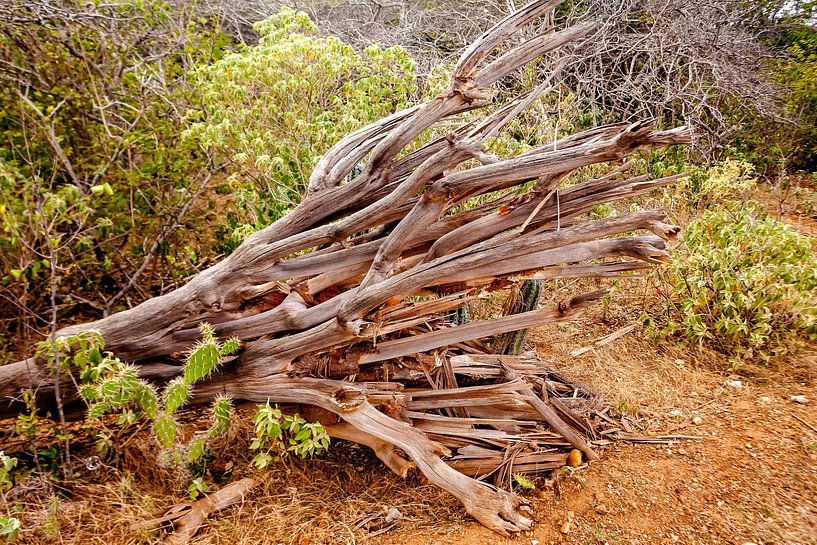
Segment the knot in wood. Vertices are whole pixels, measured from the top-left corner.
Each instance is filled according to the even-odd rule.
[[[346,412],[354,409],[362,405],[366,398],[361,389],[350,387],[342,387],[335,391],[330,398],[331,403],[336,406],[339,410]]]
[[[489,88],[481,87],[476,84],[472,78],[455,77],[452,82],[451,93],[454,95],[461,95],[466,102],[469,103],[486,100],[491,97],[492,93]]]

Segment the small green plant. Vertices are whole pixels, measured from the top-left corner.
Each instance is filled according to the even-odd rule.
[[[817,259],[812,250],[814,241],[772,218],[755,205],[729,206],[706,212],[697,220],[689,224],[683,238],[685,246],[676,252],[668,268],[659,273],[664,281],[657,290],[666,297],[662,306],[663,328],[657,326],[652,316],[647,319],[648,324],[662,336],[678,336],[695,343],[706,344],[743,359],[781,354],[791,349],[799,337],[817,338]]]
[[[237,339],[218,341],[210,324],[203,323],[199,326],[202,338],[189,352],[183,374],[170,381],[159,395],[152,385],[138,378],[136,368],[123,362],[111,353],[104,351],[104,340],[98,330],[91,330],[41,343],[37,355],[55,362],[55,348],[59,353],[60,365],[69,372],[81,397],[88,406],[88,429],[93,432],[98,441],[97,448],[103,451],[109,449],[116,434],[104,425],[103,416],[113,413],[120,413],[116,423],[121,429],[135,422],[139,411],[153,421],[153,431],[158,443],[166,450],[162,458],[181,464],[194,465],[206,454],[207,441],[225,434],[229,430],[233,404],[227,396],[218,396],[212,404],[212,426],[183,445],[178,443],[178,425],[173,416],[187,401],[194,384],[210,375],[219,365],[223,357],[233,354],[241,347]],[[33,438],[40,426],[36,411],[18,417],[18,428]]]
[[[283,455],[290,452],[305,458],[321,453],[329,447],[330,439],[324,427],[319,423],[309,423],[297,414],[293,415],[284,414],[277,406],[273,407],[268,403],[259,406],[255,418],[255,429],[256,435],[251,444],[249,449],[261,451],[253,457],[253,463],[259,470],[267,467],[271,462],[280,460]]]
[[[729,200],[740,200],[757,186],[757,180],[753,165],[749,162],[735,159],[726,159],[713,165],[696,166],[683,164],[681,168],[676,168],[660,174],[665,175],[676,174],[675,170],[690,172],[690,175],[673,184],[672,189],[664,194],[664,205],[670,209],[703,209],[721,204]]]
[[[515,473],[512,475],[513,481],[515,486],[525,491],[531,492],[535,490],[536,488],[535,484],[530,480],[522,474]]]
[[[22,437],[27,445],[29,445],[36,464],[39,465],[40,462],[38,450],[34,440],[45,430],[50,430],[43,418],[39,416],[36,404],[36,398],[32,391],[26,390],[21,393],[26,410],[18,413],[15,425],[15,434]]]
[[[19,519],[12,517],[6,517],[0,516],[0,537],[8,541],[12,541],[18,537],[21,526]]]
[[[0,451],[0,492],[4,493],[12,487],[14,483],[11,474],[12,470],[16,467],[18,460],[5,454],[3,451]]]
[[[614,207],[609,204],[606,203],[595,206],[588,214],[590,219],[597,220],[616,216],[617,212]]]
[[[103,416],[113,413],[118,413],[117,426],[123,428],[136,421],[137,415],[134,409],[134,401],[138,399],[142,390],[152,388],[139,378],[136,368],[121,361],[110,352],[104,351],[104,340],[98,330],[87,330],[71,336],[57,337],[54,341],[48,340],[38,344],[37,355],[53,363],[58,352],[61,369],[66,370],[73,381],[81,398],[89,408],[85,429],[97,439],[97,449],[102,452],[107,452],[113,445],[117,434],[105,424]],[[18,430],[22,424],[33,425],[34,421],[24,423],[18,416]],[[37,416],[32,413],[31,419]]]
[[[188,496],[191,502],[197,499],[199,495],[205,494],[208,490],[208,486],[201,477],[200,477],[193,480],[188,487]]]
[[[5,454],[3,451],[0,451],[0,494],[3,498],[4,504],[8,504],[5,497],[5,493],[13,487],[14,482],[11,474],[17,464],[18,460]],[[9,516],[0,516],[0,538],[10,541],[14,539],[18,536],[21,524],[17,518]]]
[[[153,411],[154,433],[160,445],[166,449],[163,459],[179,464],[185,464],[189,467],[198,463],[206,454],[208,441],[223,435],[229,431],[232,412],[232,402],[229,397],[220,396],[215,399],[212,406],[212,423],[208,430],[198,433],[186,444],[178,444],[178,425],[173,416],[187,401],[194,384],[212,374],[221,363],[222,358],[235,353],[240,347],[240,343],[236,338],[222,342],[217,339],[211,326],[201,322],[200,327],[202,338],[191,350],[187,357],[183,374],[169,382],[159,397],[153,389],[142,391],[144,412]]]

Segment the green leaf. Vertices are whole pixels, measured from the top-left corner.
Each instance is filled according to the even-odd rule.
[[[92,346],[87,352],[87,360],[92,364],[97,365],[101,363],[103,358],[100,349],[96,346]]]
[[[271,463],[272,459],[271,455],[267,453],[259,453],[253,457],[252,462],[258,469],[263,469],[267,467]]]
[[[95,420],[99,418],[111,410],[109,403],[103,401],[93,404],[89,409],[88,417],[93,420]]]
[[[19,520],[13,517],[0,517],[0,536],[4,537],[8,540],[14,540],[19,534],[21,524]]]
[[[535,490],[535,486],[532,481],[531,481],[523,475],[514,473],[513,478],[514,483],[521,488],[530,491]]]
[[[208,489],[207,485],[202,478],[195,478],[188,487],[188,495],[190,500],[193,501],[198,497],[200,493],[205,493]]]

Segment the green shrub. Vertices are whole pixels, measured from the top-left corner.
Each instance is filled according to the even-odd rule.
[[[47,340],[39,343],[37,355],[45,359],[54,368],[58,353],[61,368],[69,373],[78,390],[80,397],[88,406],[87,428],[97,439],[97,449],[107,451],[112,445],[113,432],[107,428],[102,418],[105,414],[118,413],[117,426],[123,427],[134,423],[141,412],[153,422],[153,430],[158,443],[166,450],[164,458],[171,463],[191,466],[198,463],[206,453],[207,441],[223,435],[229,430],[232,414],[232,403],[230,397],[218,396],[212,404],[212,423],[209,429],[196,434],[193,439],[182,445],[178,438],[178,426],[173,416],[187,401],[195,383],[207,377],[220,365],[222,358],[235,353],[241,347],[237,338],[221,342],[216,338],[210,325],[203,322],[200,326],[202,338],[191,350],[187,358],[183,374],[170,381],[159,395],[152,385],[138,377],[137,369],[104,350],[104,340],[98,330],[89,330],[71,336],[57,337],[55,341]]]
[[[713,165],[708,165],[690,168],[691,175],[680,180],[671,187],[669,194],[677,201],[687,207],[698,208],[704,208],[710,205],[717,205],[729,200],[744,196],[750,191],[756,188],[757,184],[753,165],[745,161],[728,158]]]
[[[88,408],[85,429],[97,439],[97,448],[104,452],[114,446],[114,440],[119,434],[107,427],[103,416],[118,412],[116,426],[120,428],[133,424],[142,415],[153,423],[153,434],[162,450],[160,461],[176,468],[181,476],[203,473],[207,457],[212,455],[211,442],[227,433],[233,422],[233,405],[230,397],[218,395],[211,405],[211,425],[205,430],[196,431],[189,440],[183,442],[175,415],[188,400],[195,384],[211,375],[221,364],[224,358],[240,350],[240,343],[236,338],[220,341],[209,324],[200,323],[201,339],[188,353],[182,374],[168,382],[160,393],[150,384],[139,378],[135,368],[104,350],[104,339],[98,330],[92,330],[41,342],[36,355],[46,360],[54,370],[58,355],[60,366],[70,377]],[[255,418],[256,435],[250,446],[250,450],[259,450],[252,461],[260,470],[290,452],[305,459],[328,449],[330,438],[321,423],[309,423],[297,414],[289,415],[267,403],[259,406]],[[31,441],[41,430],[36,421],[37,415],[33,412],[17,425]],[[188,490],[192,495],[205,492],[202,479],[196,479]],[[11,465],[4,471],[0,465],[0,494],[3,490]],[[0,451],[0,464],[4,460]]]
[[[255,417],[255,426],[256,436],[250,445],[250,449],[261,451],[253,457],[253,464],[260,469],[267,467],[272,461],[277,461],[283,456],[290,452],[305,458],[321,453],[329,447],[330,439],[324,427],[319,423],[309,423],[297,414],[292,415],[284,414],[277,406],[273,407],[268,402],[263,405],[259,405]]]
[[[225,55],[221,60],[196,71],[202,103],[201,108],[187,112],[192,124],[185,134],[186,139],[218,154],[228,165],[230,185],[238,206],[238,215],[232,218],[228,234],[234,246],[254,230],[269,224],[300,200],[311,172],[323,152],[348,133],[404,107],[416,91],[413,62],[406,51],[398,47],[383,49],[373,45],[359,53],[335,37],[319,37],[314,24],[305,13],[286,9],[254,26],[260,37],[258,45]]]
[[[687,226],[683,238],[684,246],[677,249],[670,265],[663,271],[666,302],[662,310],[667,320],[661,334],[678,336],[695,343],[705,344],[744,359],[782,354],[791,349],[803,337],[817,338],[817,259],[812,249],[814,241],[764,213],[755,204],[733,205],[707,212]]]
[[[190,78],[192,67],[218,59],[232,40],[221,31],[217,17],[197,14],[197,6],[160,0],[106,3],[70,0],[59,3],[59,13],[50,14],[44,4],[22,2],[11,5],[0,29],[0,158],[0,285],[6,296],[0,299],[0,314],[20,313],[20,320],[0,322],[0,332],[10,340],[1,350],[10,350],[50,307],[48,286],[50,258],[58,271],[60,311],[70,314],[79,301],[102,312],[115,310],[125,299],[112,297],[125,286],[159,237],[165,238],[155,253],[153,264],[128,297],[138,301],[151,295],[162,276],[181,277],[189,273],[192,264],[184,245],[198,246],[213,241],[208,229],[192,229],[193,224],[207,219],[200,207],[183,218],[180,212],[205,181],[210,162],[198,147],[178,138],[187,123],[183,113],[194,106],[198,96]]]
[[[689,172],[689,176],[680,179],[662,191],[662,205],[672,212],[690,212],[720,205],[729,200],[744,200],[747,194],[757,187],[757,176],[753,164],[743,159],[729,157],[715,163],[693,164],[688,161],[686,148],[680,146],[674,146],[669,148],[642,153],[631,161],[635,162],[633,174],[648,174],[655,179]]]

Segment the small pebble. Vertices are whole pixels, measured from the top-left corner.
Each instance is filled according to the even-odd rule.
[[[743,388],[743,384],[741,380],[733,379],[731,380],[727,380],[726,379],[725,384],[730,387],[737,390],[741,390]]]
[[[772,401],[771,397],[767,396],[762,396],[761,398],[760,396],[760,401],[764,403],[771,403]]]
[[[789,397],[791,398],[789,399],[793,402],[801,404],[807,404],[808,402],[808,398],[804,395],[797,395]]]
[[[387,525],[401,518],[403,514],[396,508],[391,508],[388,512],[385,521]]]
[[[700,425],[703,421],[703,420],[700,416],[696,416],[692,419],[692,423],[695,425]]]
[[[572,529],[572,521],[574,517],[574,511],[567,511],[566,520],[559,531],[563,534],[569,534]]]

